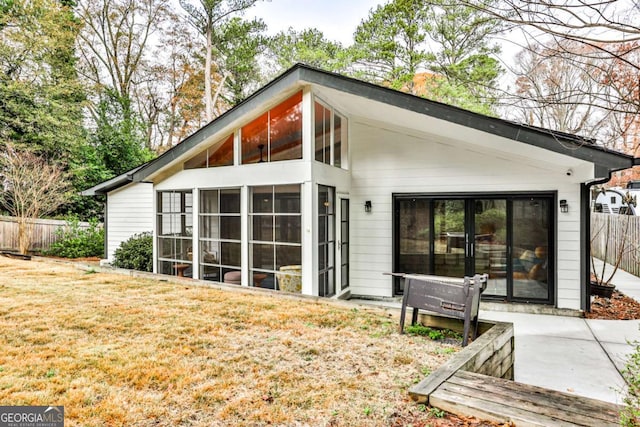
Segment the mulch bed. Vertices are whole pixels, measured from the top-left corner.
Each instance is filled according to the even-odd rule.
[[[614,291],[612,298],[594,297],[591,302],[591,313],[585,313],[585,317],[591,319],[620,320],[633,320],[640,319],[640,303],[618,291]]]

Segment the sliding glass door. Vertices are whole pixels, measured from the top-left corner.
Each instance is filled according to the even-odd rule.
[[[394,270],[398,272],[458,277],[480,273],[488,273],[489,281],[484,297],[509,301],[528,301],[542,303],[553,303],[553,276],[550,271],[553,236],[553,208],[555,198],[553,194],[517,195],[478,195],[451,197],[424,195],[395,195],[394,200]],[[397,279],[395,287],[396,293],[402,293],[403,282]]]

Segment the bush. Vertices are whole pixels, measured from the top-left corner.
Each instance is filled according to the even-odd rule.
[[[620,425],[627,427],[639,425],[640,419],[640,343],[633,341],[634,350],[627,358],[626,365],[622,372],[622,376],[627,384],[627,391],[623,401],[624,408],[621,412],[620,417]]]
[[[73,218],[67,221],[67,226],[56,230],[57,241],[52,244],[49,250],[44,253],[48,255],[58,256],[68,258],[93,257],[103,257],[104,253],[104,229],[96,219],[90,220],[88,228],[81,228],[77,218]]]
[[[114,260],[113,265],[116,267],[151,272],[153,269],[153,240],[151,232],[145,232],[133,236],[119,246],[114,253]]]

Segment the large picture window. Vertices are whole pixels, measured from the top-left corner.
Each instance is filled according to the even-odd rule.
[[[191,191],[168,191],[157,193],[157,227],[158,273],[189,277],[193,277],[192,263],[193,201]]]
[[[200,191],[200,211],[199,215],[200,225],[199,245],[200,249],[200,279],[232,283],[239,283],[241,263],[241,243],[240,189],[215,189]]]
[[[337,167],[346,169],[348,165],[348,144],[347,119],[336,112],[331,108],[315,100],[314,105],[314,157],[316,161]]]
[[[300,185],[283,185],[279,186],[263,186],[251,188],[251,204],[250,209],[251,231],[250,248],[251,260],[250,275],[253,286],[299,292],[301,283],[301,228]]]
[[[298,159],[302,159],[302,91],[294,95],[241,128],[241,142],[242,164],[246,164]]]
[[[234,137],[232,133],[226,138],[218,142],[187,161],[184,165],[184,169],[191,169],[225,166],[230,166],[234,164]]]

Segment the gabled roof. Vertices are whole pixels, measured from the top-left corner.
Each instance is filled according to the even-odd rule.
[[[484,115],[341,75],[320,70],[301,64],[296,64],[238,105],[195,132],[182,142],[155,159],[121,176],[87,190],[99,194],[115,189],[114,185],[135,181],[140,182],[159,171],[227,126],[263,105],[266,101],[299,84],[313,84],[365,99],[382,103],[415,113],[449,122],[565,155],[593,163],[596,170],[596,177],[607,177],[610,172],[628,168],[640,163],[640,159],[595,145],[593,140],[574,135],[527,125]]]
[[[139,170],[148,163],[145,163],[126,172],[120,175],[103,182],[85,190],[80,193],[81,195],[86,196],[93,196],[107,194],[107,193],[130,183],[133,182],[133,174]]]

